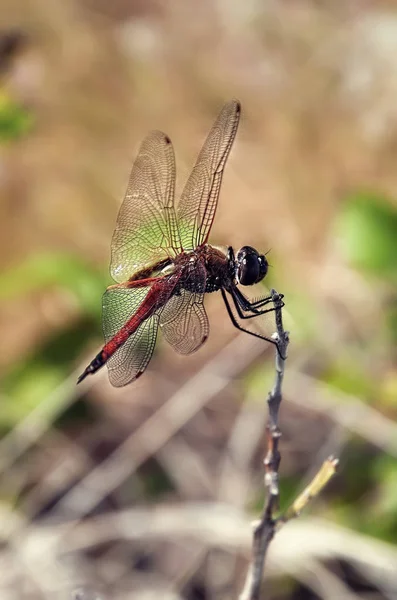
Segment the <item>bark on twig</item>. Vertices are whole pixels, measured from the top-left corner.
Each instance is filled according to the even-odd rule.
[[[278,425],[278,419],[279,409],[282,397],[282,385],[285,361],[289,339],[288,333],[284,331],[282,319],[282,310],[283,304],[282,297],[272,288],[271,293],[275,310],[275,318],[278,347],[276,354],[276,375],[274,385],[268,397],[269,417],[267,427],[267,453],[264,461],[265,469],[265,485],[267,496],[263,513],[261,518],[254,526],[254,532],[252,560],[240,600],[254,600],[259,598],[263,570],[268,547],[275,533],[276,521],[273,513],[278,509],[279,499],[279,493],[278,470],[281,458],[278,445],[281,434]]]
[[[277,530],[290,519],[296,517],[312,498],[317,496],[335,472],[338,460],[331,457],[325,461],[318,473],[312,481],[291,505],[284,515],[276,517],[275,513],[279,510],[279,476],[278,472],[281,458],[279,447],[279,442],[281,434],[278,424],[279,410],[282,398],[282,385],[289,338],[288,332],[284,331],[282,319],[282,297],[275,290],[271,290],[275,311],[276,332],[278,343],[278,350],[276,354],[276,373],[274,385],[268,397],[268,408],[269,412],[267,428],[267,452],[264,460],[266,497],[264,509],[260,520],[254,523],[252,558],[240,600],[259,600],[260,596],[263,572],[269,546]]]

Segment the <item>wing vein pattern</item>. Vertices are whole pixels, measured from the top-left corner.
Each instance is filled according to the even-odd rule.
[[[198,349],[209,336],[209,322],[203,303],[206,286],[207,269],[201,260],[191,258],[183,264],[175,261],[172,273],[155,273],[154,266],[160,263],[167,265],[184,252],[189,252],[207,242],[217,206],[224,168],[236,134],[240,116],[240,104],[234,100],[225,105],[215,122],[204,144],[182,194],[177,211],[174,205],[175,181],[175,157],[170,139],[163,132],[153,131],[144,139],[132,168],[126,193],[119,212],[112,242],[111,274],[116,282],[123,283],[133,279],[129,287],[110,287],[103,296],[103,325],[106,344],[119,334],[119,339],[126,339],[107,360],[110,381],[115,387],[123,386],[137,378],[145,369],[153,354],[159,325],[167,341],[180,353],[189,354]],[[135,274],[136,284],[142,277],[153,283],[133,286]]]
[[[225,105],[214,124],[201,150],[195,165],[182,193],[177,212],[178,222],[183,248],[188,251],[193,249],[199,245],[207,242],[216,210],[224,168],[236,134],[240,116],[240,104],[234,100]]]
[[[154,305],[147,308],[147,314],[138,327],[114,353],[107,361],[108,370],[110,382],[116,387],[124,386],[138,377],[144,371],[152,356],[156,341],[160,314],[171,295],[179,279],[179,274],[174,274],[168,278],[164,278],[163,289],[159,288]],[[133,287],[129,288],[115,287],[108,288],[103,297],[103,330],[106,343],[112,340],[136,313],[145,301],[153,286]],[[159,284],[159,278],[154,282]]]
[[[132,168],[126,193],[118,215],[116,226],[112,241],[112,251],[110,271],[114,280],[120,283],[127,280],[140,270],[167,258],[173,259],[182,249],[174,205],[175,177],[175,161],[173,149],[170,139],[161,131],[152,131],[144,140]]]
[[[160,314],[160,325],[163,335],[176,351],[182,354],[190,354],[196,351],[207,339],[209,332],[209,323],[204,304],[204,296],[206,284],[206,270],[201,261],[197,261],[189,266],[184,274],[184,288],[178,290],[177,294],[173,295],[166,304]]]

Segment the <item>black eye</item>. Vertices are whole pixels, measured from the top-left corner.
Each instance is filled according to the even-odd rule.
[[[255,249],[246,245],[237,253],[237,268],[236,272],[238,281],[243,285],[252,285],[263,279],[267,272],[268,263],[266,259],[263,255],[259,255]]]

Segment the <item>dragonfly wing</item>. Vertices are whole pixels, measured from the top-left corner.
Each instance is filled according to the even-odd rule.
[[[182,250],[174,206],[175,170],[175,159],[171,141],[163,132],[153,131],[146,137],[141,146],[130,175],[128,186],[117,220],[116,228],[112,239],[111,274],[115,281],[120,282],[126,281],[136,272],[162,260],[174,257]]]
[[[181,236],[182,245],[185,250],[190,250],[207,241],[214,217],[217,205],[224,168],[236,134],[240,116],[240,105],[238,101],[234,100],[225,105],[214,124],[203,146],[196,163],[183,191],[177,212],[179,229]]]
[[[165,306],[160,315],[160,326],[163,334],[168,343],[171,344],[176,351],[182,354],[189,354],[195,352],[207,339],[209,332],[209,322],[203,302],[204,298],[204,294],[191,292],[186,290],[181,290],[180,295],[174,295]]]
[[[156,341],[158,328],[159,316],[155,313],[143,322],[138,328],[114,354],[108,359],[107,364],[110,382],[116,387],[124,386],[134,380],[145,370],[152,356]],[[108,288],[103,297],[103,329],[106,342],[111,340],[138,309],[151,288],[148,287],[136,288]]]
[[[174,348],[178,352],[182,354],[189,354],[194,352],[204,343],[208,336],[209,332],[209,323],[203,302],[206,283],[206,270],[204,265],[198,261],[191,265],[190,273],[188,269],[184,272],[184,280],[185,284],[189,289],[180,289],[178,293],[172,296],[165,306],[160,315],[160,327],[165,338]],[[194,288],[194,292],[189,290]]]
[[[152,357],[157,337],[159,317],[158,314],[154,314],[142,323],[135,333],[131,335],[128,339],[112,356],[107,362],[109,380],[114,387],[120,387],[124,386],[138,378],[145,370]]]

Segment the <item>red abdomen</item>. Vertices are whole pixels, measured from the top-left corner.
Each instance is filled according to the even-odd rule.
[[[151,285],[150,289],[138,309],[115,335],[113,338],[108,341],[102,349],[87,367],[78,379],[78,383],[82,381],[88,375],[94,373],[102,367],[110,358],[127,340],[131,335],[135,333],[144,320],[148,319],[155,311],[163,306],[169,300],[180,277],[180,273],[175,274],[167,278],[150,279],[132,282],[130,287],[141,287]]]
[[[132,334],[136,332],[141,323],[152,315],[157,309],[162,307],[169,299],[172,294],[179,277],[177,278],[160,278],[155,280],[145,298],[142,302],[138,309],[113,338],[106,343],[102,350],[103,357],[105,362],[114,354],[116,350],[122,346]],[[132,284],[131,287],[138,287],[141,282],[137,281],[136,285]]]

